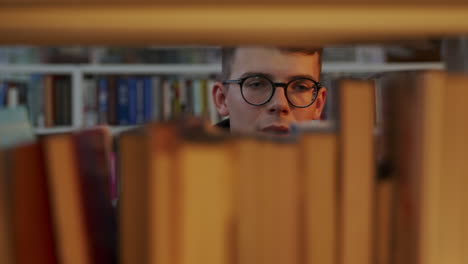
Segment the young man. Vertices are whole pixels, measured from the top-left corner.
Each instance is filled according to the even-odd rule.
[[[302,121],[319,119],[326,100],[326,89],[318,82],[321,70],[321,49],[301,49],[266,47],[238,47],[223,49],[222,60],[222,81],[215,84],[212,91],[213,99],[218,113],[222,116],[230,116],[227,120],[220,122],[217,126],[229,128],[231,132],[270,134],[282,136],[290,134],[291,124]]]

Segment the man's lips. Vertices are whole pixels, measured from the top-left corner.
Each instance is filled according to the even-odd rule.
[[[273,125],[266,127],[262,129],[262,132],[269,133],[269,134],[282,135],[288,135],[290,134],[290,130],[288,126],[280,125]]]

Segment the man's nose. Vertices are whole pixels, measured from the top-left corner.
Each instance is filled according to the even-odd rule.
[[[277,87],[275,92],[269,103],[267,104],[268,108],[268,111],[273,114],[289,114],[290,110],[289,102],[288,101],[285,94],[285,88],[281,87]]]

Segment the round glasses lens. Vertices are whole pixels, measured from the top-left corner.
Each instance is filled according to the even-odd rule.
[[[245,99],[250,103],[256,105],[265,103],[271,96],[273,91],[273,87],[271,83],[268,79],[261,77],[250,77],[244,81],[242,88],[243,95]]]
[[[307,106],[312,103],[317,92],[317,88],[314,82],[308,79],[299,79],[290,83],[287,89],[287,95],[290,103],[296,106],[301,107]]]

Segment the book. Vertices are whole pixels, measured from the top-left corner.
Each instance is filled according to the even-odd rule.
[[[162,103],[163,101],[162,110],[162,120],[169,120],[171,119],[173,114],[172,109],[173,92],[171,87],[171,80],[167,78],[164,78],[162,82],[162,99],[163,97]]]
[[[13,240],[11,214],[11,201],[10,188],[9,188],[11,179],[10,174],[8,169],[9,165],[7,162],[6,153],[2,150],[0,150],[0,263],[14,263],[14,255]]]
[[[149,258],[149,263],[176,263],[179,255],[177,243],[176,242],[181,230],[178,226],[181,220],[179,215],[180,195],[178,188],[178,179],[176,176],[178,165],[175,158],[178,141],[179,143],[177,128],[175,122],[162,122],[160,123],[152,124],[150,128],[150,141],[149,170],[150,176],[148,185],[151,191],[149,194],[149,211],[148,215],[151,225],[149,229],[149,244],[151,247]]]
[[[397,188],[398,180],[397,174],[395,171],[395,164],[391,157],[393,153],[392,148],[395,144],[391,136],[390,130],[392,123],[391,113],[393,113],[393,105],[389,97],[393,93],[393,89],[389,89],[383,85],[382,77],[376,80],[375,95],[376,120],[374,129],[375,143],[375,158],[377,162],[376,173],[375,204],[375,261],[379,264],[387,264],[392,263],[395,234],[394,222],[395,216],[395,189]]]
[[[440,184],[440,207],[439,212],[441,216],[439,219],[440,227],[440,253],[439,260],[445,263],[464,263],[468,258],[466,251],[467,233],[467,205],[466,195],[467,189],[468,163],[465,161],[468,154],[468,141],[466,137],[468,130],[467,116],[464,112],[464,99],[468,94],[466,88],[468,81],[468,77],[460,73],[447,73],[444,89],[444,100],[443,104],[444,120],[443,118],[442,172]]]
[[[2,81],[0,84],[1,84],[0,91],[0,107],[4,107],[6,104],[7,100],[8,84],[6,82]]]
[[[42,149],[40,143],[32,143],[15,147],[9,151],[11,171],[11,181],[10,190],[12,204],[11,209],[12,214],[13,236],[12,242],[14,250],[14,255],[15,263],[40,263],[49,264],[58,263],[55,248],[55,242],[53,228],[52,213],[49,204],[48,182]]]
[[[199,263],[214,264],[228,262],[230,257],[227,235],[232,215],[230,208],[230,199],[232,191],[230,183],[232,175],[231,150],[227,141],[221,136],[209,135],[197,130],[197,128],[187,128],[183,130],[188,136],[182,138],[183,142],[179,146],[175,157],[178,168],[175,174],[177,185],[175,193],[181,205],[175,205],[179,210],[176,215],[180,217],[178,230],[179,237],[175,237],[178,247],[179,263],[184,264]],[[196,129],[191,133],[186,133],[192,129]]]
[[[193,103],[192,101],[193,108],[193,112],[195,116],[201,116],[203,112],[202,101],[202,95],[201,80],[197,80],[199,79],[193,81]]]
[[[264,139],[257,142],[246,141],[240,149],[241,153],[237,153],[241,163],[237,165],[240,170],[251,172],[238,174],[237,185],[239,195],[238,216],[238,259],[239,263],[299,263],[301,257],[299,244],[301,240],[300,221],[300,161],[299,150],[295,144]],[[282,153],[283,159],[278,163],[278,153]],[[251,152],[246,154],[243,150]]]
[[[123,133],[118,140],[119,165],[121,188],[119,202],[119,241],[120,263],[148,263],[150,245],[148,242],[148,234],[150,227],[148,220],[149,209],[148,204],[149,199],[148,176],[148,164],[147,160],[148,154],[148,148],[145,131],[136,130]]]
[[[97,84],[97,90],[98,96],[97,94],[98,102],[98,124],[105,124],[109,123],[108,120],[109,115],[111,115],[107,113],[110,112],[109,102],[108,95],[109,89],[108,84],[109,86],[108,80],[109,79],[104,76],[100,76],[98,79]]]
[[[300,129],[303,133],[299,143],[301,160],[300,167],[303,176],[301,180],[302,184],[300,193],[303,197],[304,203],[301,208],[304,212],[302,216],[304,219],[301,227],[304,231],[305,235],[303,240],[301,240],[305,263],[316,263],[331,264],[336,263],[337,257],[337,238],[338,202],[337,198],[338,172],[337,168],[338,158],[338,138],[336,130],[333,126],[323,128],[315,127],[311,123],[308,127],[303,125]]]
[[[342,80],[340,84],[340,135],[339,141],[341,150],[340,157],[340,168],[341,172],[340,185],[340,199],[339,246],[338,263],[360,264],[371,263],[373,258],[374,218],[374,212],[375,164],[373,131],[375,110],[374,103],[374,87],[372,81]]]
[[[82,263],[80,264],[92,263],[92,254],[90,246],[90,237],[87,231],[85,210],[82,202],[83,200],[78,169],[78,161],[76,155],[72,136],[68,134],[47,136],[44,141],[45,157],[48,177],[51,206],[53,213],[53,220],[55,228],[54,232],[56,237],[57,252],[59,263]]]
[[[66,126],[71,125],[71,81],[69,76],[54,76],[53,86],[53,102],[54,114],[53,118],[54,122],[54,125],[62,126]]]
[[[234,146],[235,155],[233,161],[235,165],[233,173],[238,176],[233,187],[235,196],[234,200],[235,206],[235,235],[234,240],[236,244],[235,249],[235,258],[232,263],[258,263],[260,250],[262,239],[257,233],[260,229],[256,226],[261,224],[256,222],[257,215],[261,210],[261,205],[256,197],[257,195],[257,176],[260,172],[257,160],[260,150],[260,143],[253,137],[236,139]],[[240,187],[242,184],[243,188]]]
[[[119,124],[118,115],[119,114],[118,107],[118,94],[119,78],[116,76],[109,76],[107,80],[107,90],[108,94],[107,99],[108,114],[107,118],[108,124],[113,125],[117,125]]]
[[[116,95],[117,105],[117,114],[118,124],[121,125],[129,125],[130,123],[130,114],[129,109],[130,97],[130,93],[129,78],[125,78],[121,77],[123,78],[118,78],[117,83],[117,91]]]
[[[73,140],[78,167],[79,183],[83,209],[85,213],[87,234],[89,238],[92,263],[117,263],[117,225],[115,213],[112,207],[112,198],[110,192],[110,152],[111,136],[109,131],[102,127],[90,129],[81,131],[73,135]]]
[[[31,75],[28,87],[28,102],[27,100],[30,121],[32,125],[39,127],[44,127],[44,107],[43,102],[44,84],[43,75],[38,74]]]
[[[142,119],[141,123],[145,123],[150,121],[152,120],[153,112],[153,108],[156,108],[157,101],[153,101],[153,92],[152,82],[155,81],[155,80],[148,76],[147,77],[143,77],[143,90],[142,97],[143,95],[142,105],[143,103],[142,110]]]
[[[44,123],[45,127],[50,127],[54,126],[54,115],[55,117],[54,110],[54,102],[53,98],[54,90],[54,77],[51,75],[47,75],[45,76],[44,77],[44,99],[43,97],[44,102],[43,107],[44,105]]]
[[[128,114],[127,121],[123,124],[133,125],[137,123],[139,103],[141,103],[137,101],[138,99],[138,94],[140,91],[142,95],[142,86],[138,87],[138,83],[136,78],[132,77],[131,77],[127,79],[127,95],[125,95],[125,91],[123,94],[118,94],[124,96],[128,96],[127,101],[127,105],[122,107],[127,107],[127,116]],[[121,99],[122,98],[119,98],[119,103]]]
[[[83,82],[83,122],[85,127],[90,127],[98,124],[99,120],[99,103],[102,102],[99,97],[101,95],[99,89],[100,89],[99,84],[101,80],[94,76],[84,77]]]
[[[163,120],[162,116],[163,110],[162,112],[163,107],[163,103],[162,98],[163,100],[163,94],[161,77],[159,76],[152,76],[151,79],[152,100],[153,105],[152,110],[152,120]]]
[[[389,151],[395,178],[393,195],[395,203],[394,208],[392,241],[392,254],[391,259],[396,263],[441,263],[440,253],[441,247],[440,233],[442,226],[440,225],[441,187],[443,175],[442,151],[444,143],[443,136],[445,85],[445,73],[436,71],[402,73],[390,75],[383,79],[385,84],[384,91],[388,96],[386,101],[392,106],[389,112],[389,126],[386,130],[390,137]]]

